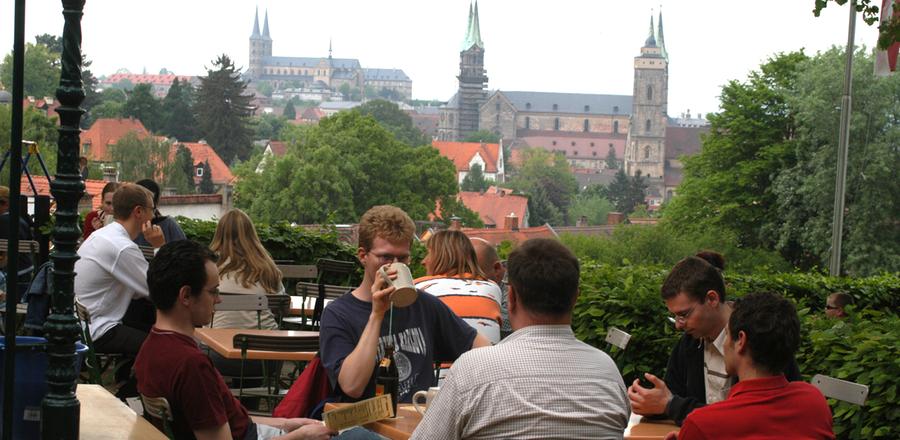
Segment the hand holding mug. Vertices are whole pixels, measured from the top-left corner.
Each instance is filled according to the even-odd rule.
[[[142,227],[142,232],[146,241],[154,248],[158,248],[162,247],[165,243],[165,238],[161,229],[160,226],[152,224],[149,220]]]
[[[390,296],[390,301],[397,307],[407,307],[417,300],[417,294],[411,273],[408,266],[400,262],[396,262],[391,264],[382,266],[379,272],[380,278],[388,285],[396,288]]]

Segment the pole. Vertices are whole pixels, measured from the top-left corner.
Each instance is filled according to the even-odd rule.
[[[20,211],[20,185],[23,118],[23,95],[25,0],[15,0],[14,21],[13,69],[12,82],[12,108],[10,142],[10,153],[12,157],[10,161],[9,186],[9,228],[6,232],[8,240],[7,253],[8,258],[7,275],[6,323],[5,330],[6,338],[4,374],[3,381],[4,390],[3,421],[2,427],[4,440],[12,439],[14,395],[15,359],[16,344],[15,339],[17,315],[16,310],[19,295],[18,288],[18,238]]]
[[[856,0],[851,0],[850,7],[846,60],[841,110],[839,141],[837,152],[837,162],[831,250],[830,265],[830,275],[839,277],[841,273],[841,252],[845,195],[847,163],[849,144],[851,108],[852,63],[853,59],[856,16]]]
[[[75,369],[75,341],[81,329],[74,312],[74,265],[78,257],[75,251],[80,234],[77,207],[85,189],[78,167],[80,144],[80,120],[84,111],[79,107],[85,96],[82,79],[81,20],[85,0],[62,0],[64,23],[62,38],[61,74],[56,96],[61,104],[57,111],[60,117],[56,176],[50,183],[51,193],[57,204],[56,219],[52,234],[54,250],[50,257],[53,263],[51,302],[51,311],[44,328],[48,343],[47,394],[42,402],[41,417],[41,431],[43,439],[64,440],[75,440],[79,438],[80,404],[74,393],[77,377]]]

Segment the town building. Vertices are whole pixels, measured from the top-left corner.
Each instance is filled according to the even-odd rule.
[[[99,84],[101,88],[117,87],[131,90],[135,85],[144,84],[149,84],[151,87],[151,92],[158,98],[164,98],[167,94],[172,84],[176,78],[183,84],[188,83],[195,87],[199,84],[199,79],[195,76],[177,75],[169,73],[165,74],[134,74],[123,69],[114,74],[100,79]]]
[[[433,141],[432,146],[438,150],[441,155],[449,159],[454,163],[457,173],[457,179],[460,184],[476,163],[481,167],[485,180],[501,183],[506,179],[502,144],[493,144],[477,142],[465,142]]]

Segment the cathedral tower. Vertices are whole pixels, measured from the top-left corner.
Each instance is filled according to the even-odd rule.
[[[662,27],[662,15],[660,14],[658,34],[659,40],[654,34],[654,23],[651,15],[649,33],[639,56],[634,58],[634,75],[633,106],[625,153],[625,170],[628,175],[634,175],[639,170],[642,175],[657,178],[663,177],[665,162],[665,137],[668,120],[667,111],[668,63],[664,47]]]
[[[479,111],[481,106],[487,99],[486,89],[488,80],[484,66],[484,45],[481,39],[477,0],[476,0],[473,11],[471,4],[466,35],[460,53],[460,73],[458,77],[459,85],[457,96],[458,107],[459,111],[457,123],[456,138],[461,139],[479,129]]]
[[[265,41],[260,33],[258,15],[258,8],[257,8],[254,19],[253,32],[249,40],[249,57],[248,76],[255,79],[263,75],[263,58],[265,56]],[[271,51],[271,42],[270,40],[269,45],[270,55]],[[266,30],[268,33],[268,28],[266,25]]]

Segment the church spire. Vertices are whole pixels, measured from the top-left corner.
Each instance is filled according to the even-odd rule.
[[[660,9],[658,21],[658,32],[657,30],[658,45],[660,46],[663,58],[668,59],[668,54],[665,46],[663,28],[663,18],[661,9]]]
[[[329,38],[329,43],[328,56],[329,60],[332,59],[332,40],[333,39]]]
[[[483,48],[483,43],[481,39],[477,0],[474,2],[474,10],[472,4],[470,4],[469,17],[467,28],[467,32],[461,49],[464,51],[476,46]]]
[[[251,36],[251,38],[258,37],[260,36],[259,26],[258,13],[258,8],[257,6],[255,13],[253,32]]]
[[[649,34],[645,42],[645,47],[654,47],[658,44],[656,44],[656,40],[654,36],[654,25],[653,16],[651,12],[649,30]]]
[[[265,14],[265,16],[263,32],[262,37],[265,39],[269,40],[271,39],[269,31],[268,17],[268,13],[266,9]]]

